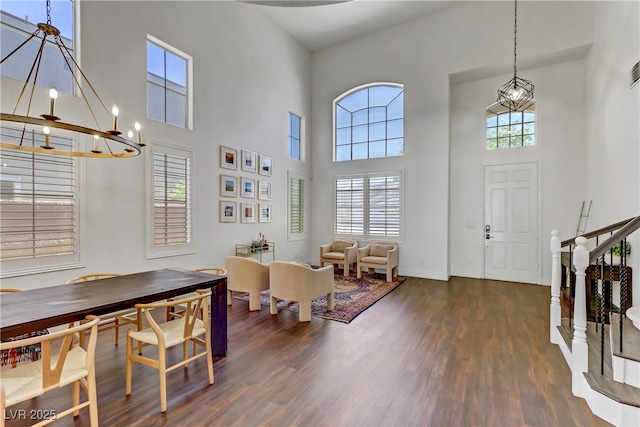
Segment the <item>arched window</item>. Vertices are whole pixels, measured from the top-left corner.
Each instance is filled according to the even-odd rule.
[[[400,156],[403,154],[404,126],[404,90],[402,85],[391,83],[377,83],[356,88],[344,94],[334,101],[334,161],[343,161]]]
[[[496,103],[487,108],[486,125],[486,149],[490,150],[515,147],[523,147],[535,145],[535,104],[532,103],[528,108],[523,111],[511,111]]]

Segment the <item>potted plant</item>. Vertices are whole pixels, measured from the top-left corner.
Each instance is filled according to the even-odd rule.
[[[618,242],[618,243],[611,248],[611,249],[606,252],[605,259],[605,263],[611,262],[611,265],[620,265],[621,259],[620,259],[622,251],[622,242]],[[631,244],[627,241],[625,246],[626,250],[626,255],[629,255],[631,252]]]

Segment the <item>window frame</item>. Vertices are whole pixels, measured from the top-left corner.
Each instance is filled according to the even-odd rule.
[[[288,170],[287,173],[287,241],[294,241],[305,240],[307,237],[307,208],[306,210],[308,195],[308,191],[306,191],[307,181],[304,175]],[[302,214],[298,216],[302,223],[302,232],[292,232],[292,228],[293,224],[292,217],[294,207],[293,204],[294,200],[293,196],[292,183],[293,178],[302,182],[303,186],[303,193],[301,198],[302,204]],[[297,200],[301,200],[299,196]]]
[[[85,217],[86,213],[85,200],[85,163],[74,157],[64,157],[45,155],[26,152],[20,152],[20,155],[28,156],[32,159],[39,158],[48,163],[56,160],[72,162],[72,173],[75,177],[73,186],[74,198],[74,252],[69,254],[40,256],[36,257],[4,260],[0,260],[0,278],[6,278],[74,269],[83,267],[83,254],[86,247],[86,222]],[[58,136],[70,140],[72,145],[86,144],[88,139],[77,133],[61,135],[56,135],[55,129],[51,134],[50,138]]]
[[[184,59],[186,63],[186,71],[185,80],[186,89],[185,94],[186,98],[185,103],[185,123],[183,127],[176,124],[167,122],[167,114],[166,93],[168,89],[166,84],[167,80],[165,75],[164,80],[165,84],[163,88],[165,93],[164,100],[165,98],[164,113],[164,120],[159,120],[150,116],[148,107],[149,103],[149,93],[148,86],[150,82],[148,77],[149,73],[148,68],[148,54],[145,54],[146,62],[146,74],[147,92],[146,101],[147,117],[151,120],[180,128],[191,130],[193,129],[193,57],[163,41],[147,33],[147,42],[146,47],[150,43],[154,44],[165,51]]]
[[[289,111],[288,118],[288,156],[290,159],[303,161],[303,155],[302,150],[303,146],[302,141],[303,117]],[[294,117],[298,119],[298,135],[292,135],[292,118]],[[298,157],[293,156],[292,151],[292,142],[297,142]]]
[[[494,151],[504,149],[516,148],[535,147],[537,143],[536,133],[537,121],[535,102],[532,101],[528,107],[521,111],[512,111],[498,103],[494,103],[486,109],[485,128],[485,151]],[[520,125],[520,132],[514,137],[522,139],[522,145],[512,145],[511,127]],[[500,140],[505,137],[500,137],[500,128],[509,127],[508,134],[509,146],[500,146]],[[521,114],[522,121],[513,123],[511,121],[513,113]],[[508,114],[508,123],[500,125],[500,117]],[[533,133],[525,133],[525,128],[527,124],[533,125]],[[525,144],[524,141],[527,136],[533,137],[533,144]],[[525,114],[529,114],[533,115],[533,120],[525,122]],[[489,126],[489,120],[495,116],[495,126]],[[489,131],[495,129],[495,138],[489,138]],[[489,147],[489,140],[495,141],[495,146]]]
[[[170,143],[150,140],[148,146],[148,152],[146,158],[147,194],[146,212],[147,224],[147,259],[151,259],[168,257],[191,254],[195,253],[194,235],[195,213],[196,209],[193,196],[196,192],[195,188],[196,164],[195,166],[196,153],[194,149]],[[154,219],[155,197],[155,154],[157,153],[175,156],[184,157],[189,159],[188,183],[186,183],[189,193],[187,211],[190,241],[184,244],[160,245],[155,245],[155,223]]]
[[[404,172],[401,170],[391,170],[393,171],[370,172],[351,174],[334,175],[333,186],[334,193],[333,198],[333,218],[334,236],[337,238],[350,238],[365,241],[387,241],[399,243],[403,242],[404,208]],[[399,198],[398,235],[379,235],[371,233],[371,223],[370,219],[371,209],[371,179],[383,177],[395,177],[397,176],[399,180]],[[338,180],[348,180],[363,179],[362,202],[363,209],[362,216],[362,234],[357,233],[347,233],[338,231]]]
[[[375,82],[356,87],[342,94],[333,100],[333,108],[332,112],[333,120],[333,162],[344,162],[362,160],[379,159],[400,157],[404,157],[404,124],[405,120],[404,85],[402,84],[390,82]],[[339,140],[338,135],[338,109],[340,102],[362,91],[367,91],[380,87],[392,87],[401,89],[399,93],[393,98],[394,100],[399,96],[403,97],[401,118],[388,119],[387,109],[393,101],[391,101],[385,107],[385,121],[370,121],[370,109],[383,108],[380,106],[371,106],[367,92],[367,105],[365,109],[367,110],[367,118],[366,122],[355,125],[353,123],[349,126],[351,135],[349,144],[338,144]],[[367,147],[367,157],[353,159],[353,149],[354,145],[353,136],[354,128],[363,125],[367,125],[367,140],[355,143],[359,145],[366,143]],[[372,126],[380,123],[384,123],[385,129],[385,135],[384,139],[378,140],[370,140],[370,136],[369,131]],[[403,121],[401,127],[402,131],[401,136],[393,138],[388,138],[389,123],[397,120]],[[388,155],[388,145],[391,140],[402,140],[400,154],[396,155]],[[384,156],[377,156],[371,157],[372,143],[381,141],[384,143]],[[347,145],[351,148],[351,154],[350,159],[338,160],[338,147]]]

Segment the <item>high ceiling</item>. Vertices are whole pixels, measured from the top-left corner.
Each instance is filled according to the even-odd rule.
[[[342,1],[320,1],[308,0],[288,1],[246,1],[252,3],[311,51],[316,51],[342,43],[348,40],[366,35],[395,25],[400,24],[460,3],[458,0],[441,1],[421,0],[364,0]]]

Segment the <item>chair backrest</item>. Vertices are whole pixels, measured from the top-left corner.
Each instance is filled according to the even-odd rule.
[[[177,306],[184,306],[180,308],[185,311],[178,320],[172,320],[172,322],[184,321],[183,340],[192,336],[193,330],[199,315],[203,323],[205,330],[209,331],[208,309],[202,309],[208,306],[208,299],[213,293],[209,290],[197,290],[197,295],[185,298],[147,304],[136,304],[135,308],[143,311],[148,323],[155,333],[158,339],[158,343],[161,347],[165,345],[164,341],[165,337],[162,330],[159,325],[152,316],[152,310],[158,308],[168,309]]]
[[[370,245],[369,256],[373,256],[382,257],[386,258],[388,256],[388,252],[398,247],[395,243],[381,242],[372,242]]]
[[[122,275],[118,273],[90,273],[92,274],[87,274],[70,279],[65,283],[68,284],[77,283],[96,280],[107,278],[116,277]]]
[[[227,276],[227,271],[225,268],[217,267],[203,267],[205,268],[199,268],[194,270],[197,272],[205,272],[213,274],[219,276]]]
[[[332,241],[331,247],[331,251],[334,252],[344,252],[345,248],[353,246],[356,242],[356,241],[345,239],[337,239]]]
[[[263,283],[268,284],[269,278],[269,270],[267,265],[261,263],[254,259],[249,257],[227,256],[225,259],[225,268],[227,271],[227,283],[228,289],[236,289],[237,287],[247,283]]]
[[[42,370],[42,388],[46,391],[59,387],[63,368],[69,352],[74,348],[80,345],[80,333],[89,330],[89,339],[85,349],[86,353],[86,367],[89,372],[94,370],[95,349],[97,338],[97,326],[100,318],[93,316],[87,316],[88,321],[67,329],[43,335],[35,336],[28,338],[4,342],[0,343],[0,351],[3,351],[40,344],[41,348]],[[12,398],[8,394],[7,399]]]

